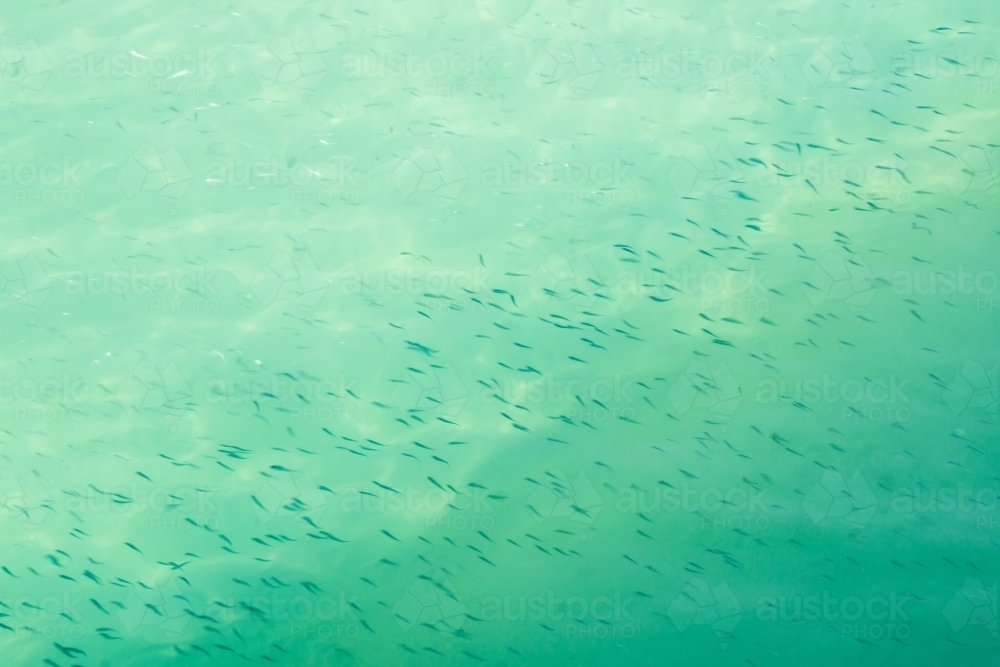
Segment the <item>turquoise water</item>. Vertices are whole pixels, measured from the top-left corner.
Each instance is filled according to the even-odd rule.
[[[0,648],[3,665],[603,665],[901,665],[996,664],[998,603],[997,315],[1000,58],[997,13],[990,3],[585,3],[532,1],[201,3],[8,3],[0,9],[0,341]]]

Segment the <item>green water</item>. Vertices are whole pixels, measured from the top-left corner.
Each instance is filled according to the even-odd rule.
[[[0,7],[0,664],[21,666],[332,665],[996,665],[1000,523],[997,438],[1000,26],[992,3],[592,3],[531,0],[331,2],[13,2]]]

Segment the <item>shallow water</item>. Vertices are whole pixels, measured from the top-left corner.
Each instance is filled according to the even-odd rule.
[[[587,4],[538,1],[227,3],[18,3],[0,8],[0,319],[0,645],[4,665],[430,665],[830,665],[977,664],[998,659],[997,285],[1000,63],[997,14],[989,3],[738,3]]]

